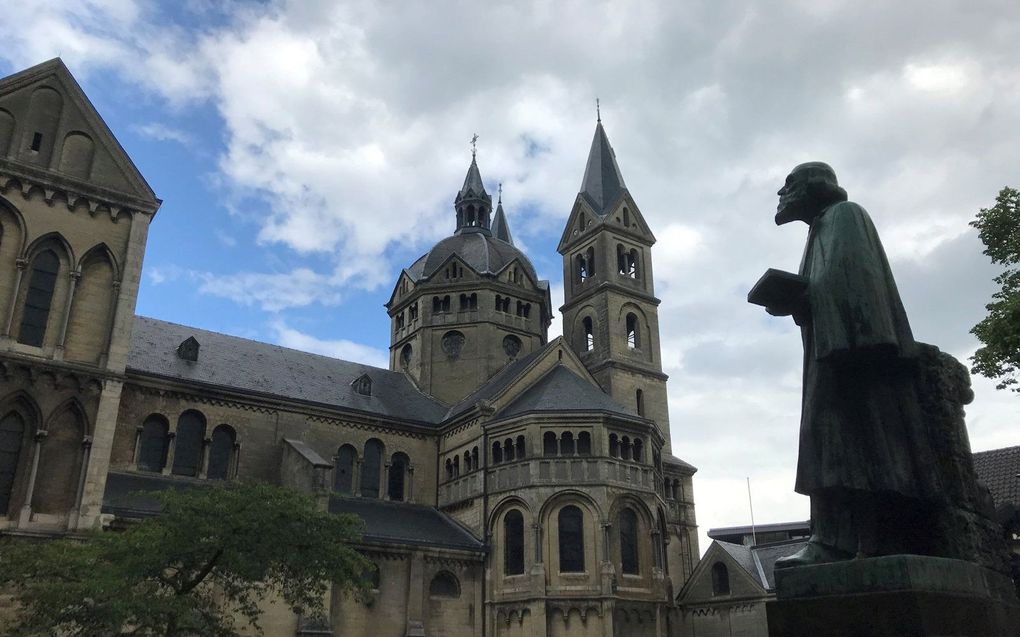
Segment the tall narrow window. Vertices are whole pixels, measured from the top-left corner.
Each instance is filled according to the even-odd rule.
[[[627,254],[627,261],[626,259],[627,270],[626,274],[631,278],[638,279],[638,251],[635,249],[631,249]]]
[[[57,255],[51,250],[45,250],[37,255],[33,261],[24,306],[18,342],[37,347],[42,346],[60,264]]]
[[[588,268],[588,277],[592,277],[596,276],[595,256],[595,252],[594,247],[589,247],[586,252],[586,260]]]
[[[712,580],[713,596],[730,595],[730,585],[727,566],[721,562],[716,562],[712,567]]]
[[[645,416],[644,411],[643,390],[637,388],[635,396],[637,412],[639,416]]]
[[[623,436],[620,440],[620,457],[625,460],[630,460],[632,447],[631,446],[631,442],[628,436]]]
[[[525,447],[525,438],[523,435],[519,435],[516,439],[516,456],[518,460],[526,458]]]
[[[594,337],[593,322],[591,317],[586,317],[582,320],[582,324],[584,332],[584,351],[593,351],[595,342]]]
[[[410,463],[407,455],[401,452],[396,452],[391,458],[388,479],[388,496],[390,500],[397,501],[403,501],[405,498],[405,484],[408,467]]]
[[[625,250],[622,244],[618,244],[617,247],[618,273],[622,275],[626,274],[626,255]]]
[[[24,436],[24,421],[18,413],[12,411],[0,420],[0,515],[7,515],[19,460],[22,443]]]
[[[477,470],[479,467],[479,450],[477,446],[474,446],[472,452],[472,470]]]
[[[558,518],[559,568],[560,572],[584,572],[585,568],[583,533],[583,516],[581,511],[577,506],[569,505],[560,510]]]
[[[193,410],[187,410],[179,417],[176,435],[172,473],[176,475],[189,476],[198,476],[201,467],[206,423],[204,416],[200,412]]]
[[[211,479],[224,480],[228,479],[233,458],[236,439],[236,433],[232,427],[222,423],[214,429],[211,439],[211,445],[209,455],[209,465],[207,471],[207,477]]]
[[[577,454],[580,456],[591,456],[591,437],[590,433],[585,431],[578,434],[577,441]]]
[[[366,497],[379,498],[381,464],[383,451],[383,443],[377,439],[370,439],[365,443],[363,461],[361,469],[360,492],[361,496]]]
[[[504,575],[519,575],[524,573],[524,525],[522,512],[516,510],[510,510],[504,518]]]
[[[638,523],[637,516],[631,508],[624,508],[621,512],[619,521],[620,527],[619,533],[620,541],[621,566],[623,574],[639,574],[638,535]]]
[[[558,450],[557,435],[553,432],[549,431],[544,433],[543,438],[543,454],[546,456],[554,456],[558,455],[559,448]]]
[[[610,457],[617,458],[620,456],[620,447],[618,437],[616,434],[609,434],[609,453]]]
[[[636,349],[640,347],[640,341],[637,316],[632,313],[628,313],[626,317],[626,335],[628,348],[632,349]]]
[[[460,456],[456,455],[453,460],[453,474],[455,478],[460,476]]]
[[[638,462],[642,461],[643,451],[643,444],[640,438],[634,438],[632,446],[632,456],[633,460]]]
[[[515,450],[514,443],[512,439],[509,438],[504,441],[504,457],[505,461],[510,462],[515,461]]]
[[[560,439],[560,455],[569,456],[573,456],[575,451],[575,443],[573,433],[568,431],[569,432],[563,432]]]
[[[165,466],[167,449],[167,436],[169,425],[165,418],[156,414],[152,414],[144,421],[140,435],[139,450],[137,461],[137,469],[145,471],[161,472]]]
[[[493,464],[498,464],[503,461],[503,457],[501,444],[497,441],[492,443],[492,458]]]
[[[590,277],[587,261],[585,255],[581,254],[576,256],[576,274],[578,282],[582,283]]]
[[[334,490],[343,494],[353,494],[353,477],[354,469],[357,453],[353,446],[345,444],[339,448],[337,455],[334,479]]]

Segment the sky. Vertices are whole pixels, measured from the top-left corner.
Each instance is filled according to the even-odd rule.
[[[979,345],[968,330],[983,317],[997,274],[969,222],[1005,185],[1020,186],[1020,4],[1012,0],[885,0],[450,2],[7,0],[0,28],[0,76],[60,55],[164,203],[151,227],[137,309],[140,314],[385,367],[390,327],[383,307],[401,269],[455,229],[452,203],[470,161],[470,138],[478,134],[478,164],[490,193],[500,184],[514,239],[551,283],[554,307],[562,303],[561,260],[554,249],[578,191],[595,125],[595,98],[627,186],[658,239],[653,255],[674,454],[697,466],[694,493],[703,551],[708,528],[749,524],[748,478],[757,524],[808,519],[808,500],[794,493],[802,354],[798,328],[746,303],[746,292],[767,267],[796,271],[807,235],[804,224],[774,225],[776,192],[792,167],[810,159],[829,162],[852,199],[868,209],[885,244],[915,336],[967,361]],[[967,410],[972,448],[982,450],[1020,444],[1020,395],[995,390],[993,381],[974,377],[975,401]],[[557,314],[549,336],[561,333]]]

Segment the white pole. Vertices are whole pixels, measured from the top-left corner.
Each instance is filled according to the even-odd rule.
[[[753,504],[751,494],[750,480],[747,476],[747,486],[749,503],[750,515],[751,519],[752,541],[752,546],[755,546],[757,544],[755,527],[753,511]]]

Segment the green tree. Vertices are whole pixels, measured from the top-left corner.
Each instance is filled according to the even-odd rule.
[[[993,263],[1004,266],[1006,270],[994,280],[1001,286],[1001,290],[993,295],[993,302],[987,305],[988,315],[970,331],[983,343],[973,357],[972,372],[998,380],[997,389],[1011,388],[1020,393],[1020,332],[1020,235],[1020,191],[1005,186],[999,193],[993,207],[981,210],[971,225],[978,229],[980,238],[987,248],[983,252],[990,257]]]
[[[239,624],[249,624],[259,632],[259,599],[275,593],[296,612],[308,616],[322,615],[328,582],[345,589],[361,590],[369,563],[349,545],[361,535],[361,521],[354,516],[332,515],[319,509],[313,498],[279,487],[254,482],[156,493],[164,512],[119,532],[96,533],[83,540],[34,541],[8,538],[0,546],[0,586],[12,592],[20,609],[8,635],[124,636],[233,636]]]

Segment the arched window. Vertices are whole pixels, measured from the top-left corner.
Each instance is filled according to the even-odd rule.
[[[51,250],[44,250],[37,255],[32,263],[30,276],[24,304],[18,342],[32,346],[38,347],[42,346],[60,265],[57,255]]]
[[[543,454],[546,456],[554,456],[558,455],[557,435],[553,432],[549,431],[544,433],[543,438]]]
[[[516,457],[519,459],[523,459],[526,457],[525,444],[525,438],[522,434],[516,437]]]
[[[152,414],[144,421],[140,436],[137,469],[145,471],[161,472],[166,465],[167,441],[167,434],[170,426],[165,418],[157,414]]]
[[[678,479],[674,479],[672,483],[672,495],[673,499],[682,499],[682,491],[680,488],[680,482]]]
[[[630,460],[632,456],[631,455],[632,448],[630,439],[626,436],[623,436],[620,441],[620,457],[625,460]]]
[[[502,449],[501,445],[498,441],[492,443],[492,458],[493,464],[498,464],[502,462],[503,458],[502,453]]]
[[[712,567],[712,582],[713,596],[730,595],[730,584],[727,566],[721,562],[716,562]]]
[[[593,321],[590,316],[582,319],[582,324],[584,332],[584,351],[593,351],[595,342],[594,338]]]
[[[447,571],[441,571],[435,575],[430,584],[429,591],[430,597],[451,598],[459,598],[461,593],[459,582],[453,574]]]
[[[560,572],[584,572],[585,568],[584,559],[583,515],[579,508],[571,504],[562,508],[559,513],[558,518],[559,568]]]
[[[631,278],[637,279],[639,275],[638,266],[638,251],[635,249],[631,249],[627,254],[627,275]]]
[[[0,515],[6,515],[10,504],[10,497],[12,492],[25,431],[25,422],[18,413],[12,411],[0,420]]]
[[[400,363],[402,367],[406,369],[410,364],[413,351],[412,346],[410,343],[404,345],[401,351],[400,358]]]
[[[452,480],[454,476],[453,469],[453,464],[452,459],[448,458],[445,463],[447,480]]]
[[[512,439],[509,438],[504,441],[504,461],[511,462],[515,460],[515,450],[514,443]]]
[[[472,471],[472,463],[473,457],[470,450],[466,450],[464,454],[464,469],[465,473]]]
[[[609,434],[609,453],[610,457],[617,458],[620,456],[620,449],[618,437],[616,434]]]
[[[576,256],[576,274],[578,282],[582,283],[588,279],[590,275],[586,257],[582,253]]]
[[[339,448],[337,454],[334,481],[334,490],[340,493],[347,494],[353,494],[353,476],[355,463],[357,455],[356,449],[353,446],[345,444]]]
[[[455,455],[453,461],[453,474],[455,478],[460,476],[460,459],[459,455]]]
[[[397,452],[391,456],[388,478],[388,499],[395,501],[403,501],[405,498],[405,484],[407,472],[410,463],[407,455],[402,452]]]
[[[230,425],[222,424],[214,429],[211,439],[207,477],[211,479],[224,480],[228,479],[233,458],[236,439],[236,432]]]
[[[632,444],[632,457],[634,461],[641,462],[642,460],[643,444],[641,439],[635,438]]]
[[[441,312],[450,312],[450,295],[446,295],[442,298],[441,307]]]
[[[621,569],[623,574],[639,574],[638,532],[638,521],[636,513],[631,508],[625,508],[620,512],[619,528],[621,563]]]
[[[479,450],[477,446],[474,446],[472,452],[472,470],[477,470],[479,467]]]
[[[591,456],[591,437],[590,433],[585,431],[578,434],[577,441],[577,454],[580,456]]]
[[[596,275],[595,256],[595,252],[594,247],[589,247],[586,252],[586,259],[588,267],[588,277],[593,277]]]
[[[472,310],[477,309],[477,293],[472,293],[468,298],[468,307]]]
[[[635,394],[636,406],[637,412],[639,416],[644,416],[644,409],[643,390],[637,389]]]
[[[191,476],[198,476],[201,467],[206,423],[204,416],[200,412],[193,410],[187,410],[179,417],[177,426],[172,473],[176,475]]]
[[[628,348],[632,349],[636,349],[640,347],[640,339],[637,316],[633,313],[628,313],[626,317],[626,335]]]
[[[574,455],[575,450],[575,446],[573,433],[568,431],[561,434],[560,441],[560,455],[569,456]]]
[[[618,273],[622,275],[626,274],[626,261],[625,250],[622,244],[617,244]]]
[[[630,227],[630,218],[629,209],[625,207],[622,212],[623,222],[624,227]]]
[[[665,477],[663,487],[663,493],[665,498],[670,499],[674,499],[671,488],[671,483],[670,479],[666,478]]]
[[[383,451],[384,448],[382,442],[377,439],[371,439],[365,442],[362,466],[361,465],[360,495],[364,497],[368,497],[379,498],[380,475]]]
[[[524,573],[524,525],[522,513],[516,509],[508,512],[504,519],[504,575],[519,575]]]

